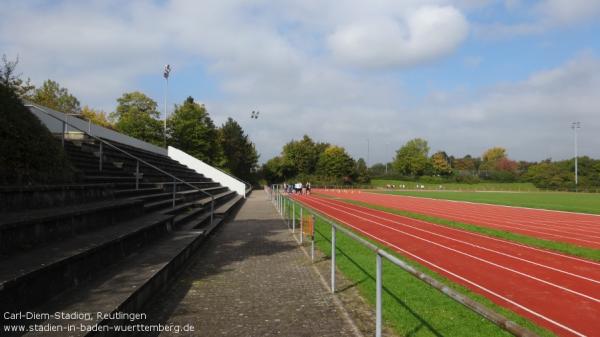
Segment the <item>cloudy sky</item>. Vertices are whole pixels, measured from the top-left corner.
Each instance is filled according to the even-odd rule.
[[[230,116],[239,121],[256,144],[263,162],[279,152],[283,143],[307,133],[315,139],[343,145],[354,157],[365,157],[370,143],[370,164],[391,159],[394,150],[413,137],[427,138],[433,151],[444,150],[453,155],[478,155],[491,146],[505,146],[512,158],[525,160],[562,159],[573,156],[573,136],[570,121],[581,121],[579,153],[600,158],[600,0],[549,0],[531,1],[509,0],[282,0],[124,1],[120,0],[70,1],[3,0],[0,15],[0,53],[20,58],[19,71],[38,85],[49,77],[69,89],[84,104],[107,111],[115,109],[116,98],[126,91],[142,90],[163,106],[165,82],[162,76],[163,64],[170,63],[173,69],[169,84],[169,103],[181,102],[189,95],[204,103],[218,125]],[[252,109],[261,111],[259,120],[249,119]]]

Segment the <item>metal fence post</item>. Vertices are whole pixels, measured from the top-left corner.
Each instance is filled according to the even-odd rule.
[[[176,181],[174,177],[173,182],[173,187],[172,204],[173,209],[175,207],[176,189]]]
[[[62,146],[63,148],[65,147],[65,143],[66,127],[66,121],[63,121],[62,124],[63,129],[62,136]]]
[[[139,160],[137,160],[136,163],[136,170],[135,174],[136,178],[136,190],[139,190],[139,178],[140,174],[139,169]]]
[[[295,233],[296,218],[295,213],[295,204],[296,203],[292,202],[292,233]]]
[[[300,207],[300,244],[304,243],[303,242],[303,235],[304,237],[303,228],[303,209],[304,208]]]
[[[315,236],[314,231],[315,233],[315,227],[316,223],[314,213],[312,216],[312,224],[311,243],[311,259],[314,263],[315,242]]]
[[[331,289],[332,293],[335,293],[335,275],[336,253],[336,229],[334,225],[332,223],[332,228],[331,249]]]
[[[210,222],[211,226],[213,225],[214,217],[214,204],[215,200],[214,199],[214,195],[211,195],[211,209]]]
[[[381,337],[382,333],[382,261],[381,256],[378,252],[376,255],[376,337]]]
[[[99,149],[99,170],[101,173],[103,166],[103,144],[104,143],[100,142]]]

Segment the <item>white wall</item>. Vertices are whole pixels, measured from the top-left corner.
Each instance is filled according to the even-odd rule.
[[[67,131],[83,131],[92,135],[108,140],[128,145],[165,156],[168,154],[167,150],[157,146],[109,129],[103,127],[72,116],[68,116],[61,112],[32,103],[28,102],[24,102],[31,112],[41,120],[52,133],[63,133],[63,128],[62,121],[66,120],[67,122],[75,127],[68,126]]]
[[[222,185],[227,187],[231,190],[236,192],[240,195],[246,197],[246,187],[245,183],[230,175],[199,160],[176,148],[169,146],[168,149],[168,156],[186,166]]]

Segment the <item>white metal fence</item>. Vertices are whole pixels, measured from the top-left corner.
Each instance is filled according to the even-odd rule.
[[[466,296],[455,291],[424,273],[417,270],[389,252],[366,240],[344,226],[336,223],[308,206],[291,198],[282,190],[280,185],[275,185],[266,188],[269,197],[286,223],[291,226],[292,233],[296,231],[296,207],[300,210],[300,219],[303,219],[302,214],[304,207],[313,219],[320,219],[331,226],[331,272],[330,289],[334,294],[336,287],[335,283],[336,261],[336,232],[341,232],[375,253],[376,271],[376,337],[381,337],[382,333],[382,258],[386,259],[396,266],[434,288],[510,333],[519,337],[537,337],[538,335]],[[314,262],[315,238],[313,234],[311,242],[311,257]],[[303,237],[301,229],[301,241]]]

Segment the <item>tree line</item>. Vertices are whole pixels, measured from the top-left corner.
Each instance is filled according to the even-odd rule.
[[[449,155],[444,151],[438,151],[430,155],[430,150],[427,140],[416,138],[407,142],[397,150],[395,156],[391,162],[374,164],[368,172],[375,177],[428,181],[433,183],[452,182],[476,183],[481,181],[504,182],[530,182],[539,188],[560,189],[575,189],[574,175],[575,167],[574,159],[558,161],[548,159],[538,162],[516,161],[509,158],[507,150],[501,147],[493,147],[487,150],[479,157],[468,155],[461,157],[456,157]],[[579,188],[600,188],[600,160],[583,156],[578,158]]]
[[[109,113],[86,106],[82,107],[80,101],[58,82],[48,79],[39,88],[32,84],[30,79],[24,80],[15,71],[19,60],[9,61],[4,54],[2,58],[3,63],[0,72],[0,83],[11,89],[19,97],[58,111],[76,115],[81,118],[141,140],[160,146],[169,145],[177,148],[209,164],[220,168],[244,180],[255,182],[257,166],[259,156],[254,145],[238,122],[229,117],[219,128],[215,125],[204,105],[197,102],[190,96],[179,104],[175,104],[174,110],[167,120],[165,129],[160,119],[157,102],[141,92],[137,91],[123,93],[116,101],[117,105],[114,111]]]
[[[317,185],[336,184],[364,184],[370,181],[366,162],[361,158],[354,160],[343,147],[323,142],[316,142],[305,134],[301,140],[292,140],[284,145],[280,154],[266,162],[261,169],[262,177],[269,183],[278,183],[285,182],[292,183],[297,181],[310,182]]]

